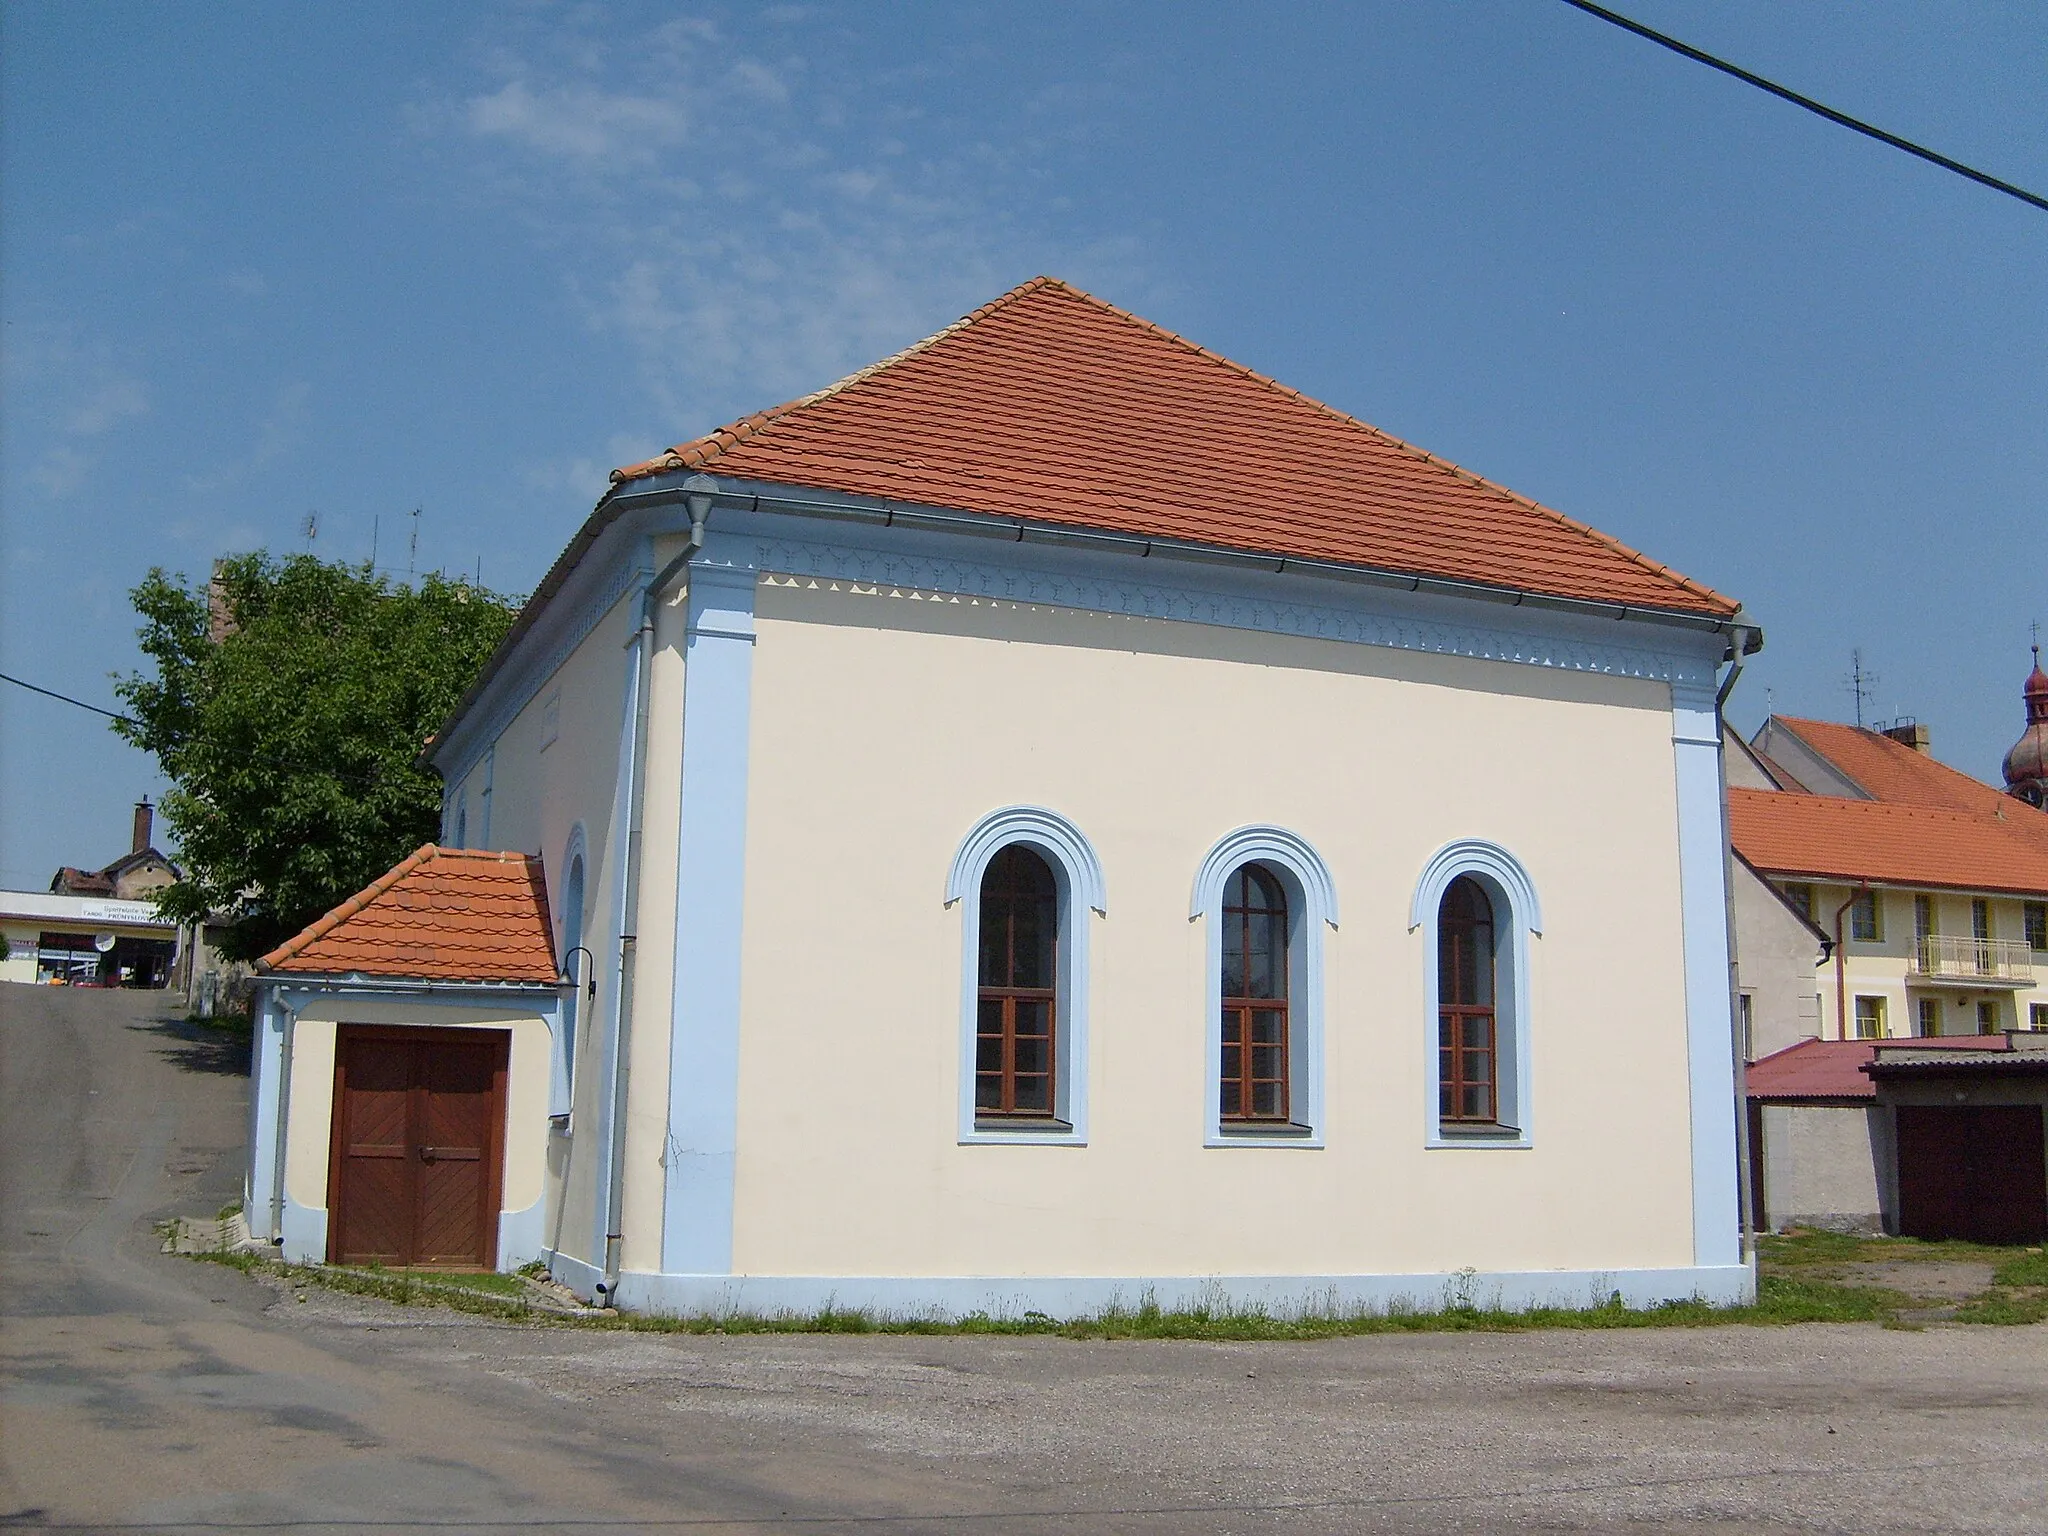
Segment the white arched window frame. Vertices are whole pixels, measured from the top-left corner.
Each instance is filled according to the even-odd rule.
[[[579,822],[571,831],[561,860],[558,961],[563,976],[571,983],[565,988],[553,1044],[548,1115],[556,1121],[566,1121],[573,1108],[577,1036],[587,1010],[591,955],[571,953],[586,942],[582,935],[588,919],[588,863],[584,826]]]
[[[1425,983],[1426,1146],[1524,1148],[1532,1145],[1532,1034],[1530,938],[1542,936],[1543,922],[1535,885],[1520,862],[1504,848],[1483,839],[1462,839],[1443,846],[1427,862],[1415,890],[1410,917],[1410,934],[1422,934],[1421,960]],[[1443,898],[1450,885],[1461,876],[1470,876],[1485,890],[1495,909],[1495,947],[1496,1089],[1501,1128],[1477,1130],[1446,1129],[1440,1113],[1438,924]]]
[[[1046,808],[1012,805],[981,817],[960,844],[947,876],[945,902],[961,913],[958,1139],[962,1144],[1032,1144],[1085,1145],[1087,1137],[1088,1028],[1090,912],[1106,918],[1106,890],[1101,864],[1090,842],[1071,821]],[[1058,938],[1055,999],[1055,1126],[990,1127],[975,1114],[975,1069],[979,982],[980,895],[985,872],[998,852],[1019,843],[1046,857],[1058,887]]]
[[[1335,886],[1325,861],[1311,844],[1297,834],[1277,826],[1245,826],[1226,834],[1209,852],[1196,875],[1189,920],[1205,922],[1205,1009],[1204,1146],[1324,1146],[1325,928],[1336,928],[1339,919]],[[1258,863],[1279,878],[1288,900],[1288,1062],[1290,1126],[1269,1128],[1228,1126],[1221,1116],[1222,902],[1229,877],[1246,863]]]

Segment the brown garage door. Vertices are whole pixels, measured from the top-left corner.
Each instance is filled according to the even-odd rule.
[[[1992,1243],[2038,1242],[2048,1235],[2048,1172],[2044,1172],[2043,1112],[2038,1106],[1901,1106],[1897,1111],[1900,1229],[1904,1235],[1932,1239],[1953,1238]]]
[[[331,1134],[329,1258],[331,1262],[481,1268],[495,1265],[509,1036],[499,1031],[428,1029],[395,1030],[343,1025],[338,1034],[333,1128]]]

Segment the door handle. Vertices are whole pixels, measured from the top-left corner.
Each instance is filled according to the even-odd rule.
[[[437,1160],[437,1149],[431,1146],[422,1146],[419,1150],[421,1162],[432,1163]]]

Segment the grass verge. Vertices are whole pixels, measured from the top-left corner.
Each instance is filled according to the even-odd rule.
[[[1030,1311],[1017,1317],[976,1314],[957,1319],[889,1315],[831,1306],[806,1314],[749,1314],[566,1316],[531,1305],[515,1277],[287,1265],[249,1251],[192,1256],[277,1280],[296,1290],[317,1287],[408,1305],[436,1305],[505,1321],[584,1329],[689,1334],[782,1334],[1051,1335],[1077,1339],[1193,1339],[1227,1341],[1276,1341],[1419,1332],[1499,1332],[1791,1324],[1813,1322],[1891,1322],[1920,1302],[1899,1290],[1766,1273],[1752,1305],[1720,1306],[1697,1300],[1669,1302],[1652,1308],[1630,1308],[1616,1295],[1602,1306],[1514,1309],[1474,1304],[1283,1315],[1256,1308],[1199,1307],[1168,1311],[1148,1302],[1063,1320]]]

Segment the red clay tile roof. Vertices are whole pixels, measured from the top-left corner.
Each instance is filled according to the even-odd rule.
[[[1862,1068],[1876,1059],[1877,1042],[1808,1039],[1750,1064],[1745,1075],[1748,1096],[1763,1099],[1875,1099],[1875,1084]],[[1962,1036],[1950,1038],[1924,1038],[1886,1043],[1960,1051],[2007,1050],[2004,1036]]]
[[[1992,812],[2012,802],[2002,792],[1881,733],[1852,725],[1779,716],[1775,719],[1880,802],[1951,810]]]
[[[1734,846],[1754,867],[1776,876],[2004,892],[2032,895],[2048,894],[2048,847],[2014,825],[2013,817],[2043,814],[2015,801],[2003,821],[1992,815],[1807,794],[1730,787],[1728,794],[1730,835]]]
[[[262,958],[258,966],[269,972],[471,982],[556,983],[559,979],[541,859],[521,853],[446,849],[427,843],[371,885]]]
[[[1040,276],[924,341],[819,393],[745,418],[613,475],[617,482],[686,469],[1002,516],[1484,584],[1568,598],[1728,618],[1739,605],[1599,533],[1057,280]]]

